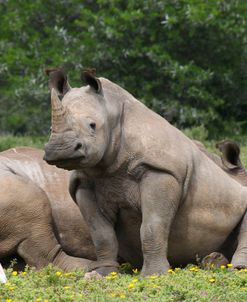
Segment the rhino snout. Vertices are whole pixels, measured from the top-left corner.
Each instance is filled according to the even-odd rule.
[[[82,143],[77,141],[77,142],[66,148],[54,146],[50,145],[49,143],[45,145],[45,154],[43,158],[47,163],[57,165],[57,163],[67,162],[80,161],[86,158],[86,148],[84,148]]]

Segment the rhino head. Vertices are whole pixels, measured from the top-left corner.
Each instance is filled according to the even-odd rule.
[[[83,72],[83,78],[87,85],[80,88],[72,88],[69,84],[66,76],[62,70],[58,69],[47,70],[50,79],[49,84],[51,92],[51,111],[52,119],[51,133],[49,141],[45,146],[45,154],[44,159],[48,163],[69,170],[94,167],[101,162],[103,162],[106,154],[111,153],[110,147],[113,134],[112,130],[115,126],[119,117],[119,110],[114,110],[113,105],[109,105],[104,96],[101,80],[95,77],[94,71],[87,71]]]

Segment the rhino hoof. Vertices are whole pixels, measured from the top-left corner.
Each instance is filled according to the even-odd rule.
[[[229,269],[235,269],[239,270],[243,269],[247,269],[247,264],[235,264],[237,265],[232,265],[234,266]]]
[[[204,269],[217,268],[221,267],[222,265],[226,266],[229,262],[226,257],[222,254],[218,252],[214,252],[204,257],[202,261],[202,266]]]

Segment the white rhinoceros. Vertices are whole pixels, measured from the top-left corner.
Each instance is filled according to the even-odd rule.
[[[142,265],[142,275],[159,274],[165,273],[171,265],[183,265],[195,261],[196,257],[202,258],[212,252],[222,251],[230,254],[233,267],[247,267],[247,189],[231,178],[199,149],[194,143],[181,132],[137,100],[124,89],[104,78],[96,78],[94,74],[89,72],[84,73],[85,80],[88,85],[80,88],[71,88],[65,75],[59,70],[47,71],[50,77],[52,112],[52,131],[49,142],[45,148],[45,160],[50,164],[69,170],[75,170],[71,178],[70,192],[80,208],[88,224],[95,247],[98,261],[91,268],[103,275],[118,268],[117,254],[134,265]]]
[[[44,151],[26,147],[19,147],[10,149],[0,153],[0,257],[1,261],[8,256],[16,254],[22,257],[27,264],[39,268],[51,263],[65,270],[80,269],[86,270],[90,260],[95,258],[95,253],[88,229],[84,220],[78,208],[68,193],[69,174],[67,171],[47,165],[43,160]]]

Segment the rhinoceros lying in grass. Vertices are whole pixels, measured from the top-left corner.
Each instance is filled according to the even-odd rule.
[[[240,159],[240,149],[239,144],[235,142],[230,140],[224,140],[216,144],[216,148],[218,148],[222,153],[220,157],[216,154],[208,151],[204,145],[201,142],[193,140],[194,143],[198,146],[200,150],[216,163],[220,167],[231,177],[237,181],[244,186],[247,186],[247,173]],[[226,265],[229,261],[223,254],[214,252],[204,257],[202,261],[202,265],[206,268],[214,267],[219,267],[222,265]],[[227,249],[226,249],[225,254],[230,258],[232,254],[226,253]]]
[[[33,148],[21,147],[23,148],[14,148],[0,153],[0,259],[16,253],[22,257],[27,264],[40,268],[50,263],[60,267],[65,270],[80,269],[86,270],[90,259],[94,259],[95,255],[94,248],[85,222],[81,215],[80,211],[71,198],[68,192],[69,173],[65,171],[48,165],[43,161],[44,152]]]
[[[211,159],[220,167],[230,176],[244,186],[247,186],[247,173],[240,159],[240,149],[239,145],[235,142],[231,140],[224,140],[216,144],[216,148],[217,148],[222,152],[221,157],[216,154],[209,152],[206,148],[201,142],[197,141],[193,141],[199,148],[199,149]]]
[[[118,268],[117,254],[134,265],[142,265],[142,275],[165,273],[171,265],[184,265],[195,260],[196,256],[202,258],[211,252],[227,250],[231,255],[231,261],[234,268],[247,267],[247,189],[228,176],[223,170],[198,149],[192,141],[161,117],[150,110],[119,86],[104,78],[96,78],[91,72],[85,72],[84,76],[88,86],[79,88],[71,88],[64,74],[60,70],[49,71],[52,106],[52,132],[49,142],[45,148],[45,160],[49,163],[68,170],[76,170],[71,177],[70,191],[80,208],[88,224],[96,250],[98,262],[90,268],[103,275]],[[58,96],[62,97],[62,103]]]

